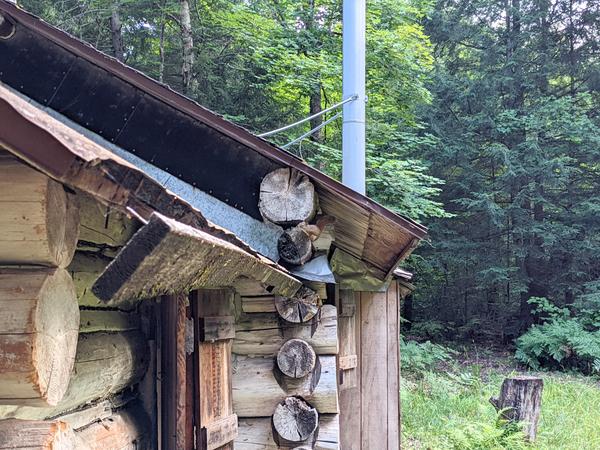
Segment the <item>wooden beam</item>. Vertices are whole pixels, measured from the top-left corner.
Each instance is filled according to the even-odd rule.
[[[244,276],[272,286],[283,295],[293,296],[301,286],[300,282],[285,272],[263,263],[234,245],[219,239],[202,231],[155,213],[151,217],[149,222],[137,232],[95,283],[92,290],[102,301],[117,303],[124,300],[150,298],[157,295],[166,295],[179,292],[186,292],[199,288],[218,288],[231,286],[238,277]]]
[[[161,393],[162,397],[162,444],[164,449],[186,450],[186,436],[188,429],[186,422],[187,415],[193,413],[186,408],[187,399],[186,384],[187,375],[185,346],[187,295],[180,294],[175,296],[164,296],[161,300],[162,326],[162,343],[161,347],[162,365]]]
[[[89,450],[84,441],[82,441],[66,423],[58,421],[41,421],[9,419],[7,420],[0,420],[0,450],[69,450],[74,449]]]

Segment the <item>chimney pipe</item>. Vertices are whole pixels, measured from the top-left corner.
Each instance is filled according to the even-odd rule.
[[[366,186],[365,174],[366,168],[366,48],[366,0],[343,0],[343,98],[347,98],[357,95],[357,100],[344,104],[343,115],[343,158],[342,183],[360,193],[365,194]]]

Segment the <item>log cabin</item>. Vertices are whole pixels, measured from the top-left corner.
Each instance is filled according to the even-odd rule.
[[[343,186],[292,155],[6,1],[0,3],[0,449],[103,449],[223,450],[296,449],[390,450],[400,448],[399,356],[399,301],[412,289],[407,273],[397,268],[427,233],[424,227]]]

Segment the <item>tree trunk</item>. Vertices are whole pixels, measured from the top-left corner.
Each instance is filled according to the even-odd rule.
[[[74,195],[67,194],[62,185],[5,153],[0,152],[0,217],[0,265],[15,264],[38,265],[66,267],[70,262],[76,249],[78,237],[79,215],[77,203]]]
[[[543,381],[541,378],[525,376],[504,379],[499,398],[491,398],[490,401],[497,411],[505,410],[502,414],[503,418],[510,422],[517,423],[523,423],[523,428],[526,438],[530,442],[535,441],[540,412],[543,387]]]
[[[291,226],[304,222],[309,222],[315,216],[317,207],[317,196],[312,182],[304,175],[294,169],[282,168],[274,171],[265,176],[261,182],[260,191],[259,209],[262,215],[266,220],[280,225]]]
[[[68,386],[76,350],[80,317],[72,279],[64,269],[1,269],[0,274],[0,370],[0,403],[7,404],[45,406],[54,406],[62,399]]]
[[[180,21],[183,50],[182,69],[182,81],[184,94],[189,95],[193,95],[195,92],[194,65],[195,58],[194,51],[194,44],[192,30],[189,0],[180,0]]]
[[[309,103],[310,115],[313,115],[322,112],[322,100],[321,87],[320,83],[315,86],[313,91],[310,96]],[[310,138],[312,140],[315,142],[323,142],[323,127],[321,129],[313,133]],[[321,125],[323,121],[323,115],[315,118],[310,121],[311,129],[314,129]]]
[[[113,52],[114,56],[120,61],[124,61],[125,57],[124,46],[123,42],[122,29],[122,24],[119,11],[119,2],[115,1],[112,6],[110,22],[112,42]]]

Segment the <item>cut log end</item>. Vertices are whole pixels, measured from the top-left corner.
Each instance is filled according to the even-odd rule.
[[[54,406],[61,400],[68,386],[76,352],[79,324],[79,311],[72,279],[64,269],[6,270],[0,271],[0,292],[7,293],[0,296],[0,306],[6,313],[5,319],[0,321],[1,334],[0,345],[4,351],[0,355],[0,402],[7,404],[42,406]]]
[[[299,266],[304,264],[311,259],[314,252],[314,249],[310,235],[306,231],[304,226],[297,226],[286,231],[279,237],[277,245],[280,258],[286,264],[294,266]]]
[[[259,210],[265,219],[276,224],[292,226],[301,222],[311,220],[315,215],[317,208],[317,198],[313,184],[306,176],[294,169],[282,168],[274,171],[265,176],[261,183],[260,192]]]
[[[79,210],[75,195],[68,194],[60,183],[33,169],[13,157],[0,158],[0,201],[6,205],[0,213],[0,264],[30,264],[65,267],[70,263],[77,245],[79,224]]]
[[[292,378],[301,378],[307,375],[315,368],[316,362],[316,354],[313,348],[306,342],[300,339],[291,339],[284,344],[279,351],[277,357],[277,364],[282,373]]]
[[[317,429],[318,425],[318,415],[317,410],[300,398],[296,397],[288,397],[278,405],[272,418],[273,424],[275,441],[280,445],[284,445],[292,443],[301,443],[309,439]]]
[[[313,318],[318,312],[321,305],[321,301],[318,295],[312,290],[303,286],[298,292],[295,297],[291,298],[285,297],[275,297],[275,306],[280,316],[285,320],[292,323],[302,323],[307,322]]]
[[[79,440],[72,429],[68,425],[63,422],[57,421],[32,421],[24,420],[10,419],[0,421],[0,448],[5,449],[33,449],[56,450],[73,450],[86,448],[84,442]]]

